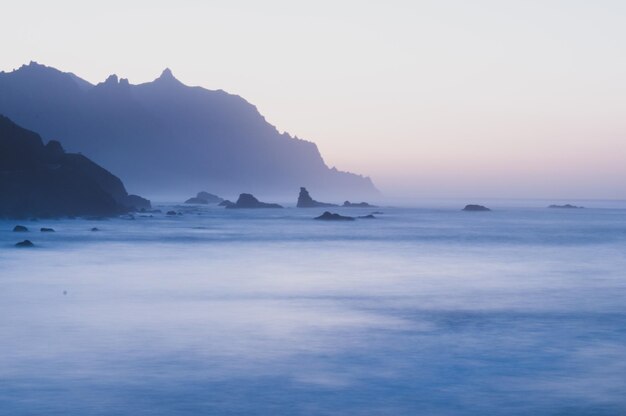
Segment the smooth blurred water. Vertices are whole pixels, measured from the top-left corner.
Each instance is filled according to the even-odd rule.
[[[226,210],[215,208],[181,208],[183,216],[101,220],[0,221],[0,415],[554,415],[626,415],[626,209],[559,210],[502,208],[489,213],[466,213],[455,209],[416,209],[384,208],[377,219],[346,223],[321,223],[310,218],[321,213],[320,209]],[[37,245],[31,249],[18,249],[12,245],[27,237]],[[340,208],[333,211],[363,216],[373,210]],[[10,232],[18,222],[32,229],[27,235]],[[54,227],[56,233],[39,233],[39,227]]]

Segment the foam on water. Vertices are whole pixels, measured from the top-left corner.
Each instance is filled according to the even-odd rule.
[[[490,213],[467,213],[454,209],[383,208],[379,219],[342,223],[312,221],[320,209],[230,210],[203,208],[180,208],[185,215],[92,221],[82,220],[0,221],[0,415],[129,415],[266,414],[505,415],[528,414],[609,415],[626,413],[626,276],[626,211],[617,209],[557,210],[501,208]],[[372,210],[337,208],[342,215],[364,215]],[[12,245],[28,237],[37,247],[22,250]],[[20,222],[32,229],[27,235],[10,232]],[[56,233],[39,233],[39,227],[53,227]]]

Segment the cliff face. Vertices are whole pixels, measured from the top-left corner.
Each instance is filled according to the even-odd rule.
[[[149,201],[127,194],[125,187],[119,179],[81,154],[66,154],[59,142],[53,141],[44,146],[41,138],[38,134],[20,127],[7,118],[0,115],[0,216],[13,218],[48,216],[114,215],[138,208],[150,207]]]
[[[209,189],[226,195],[243,191],[287,196],[304,183],[323,196],[370,197],[378,193],[370,179],[326,166],[315,144],[278,131],[264,119],[255,107],[240,97],[220,90],[214,91],[182,85],[168,69],[153,82],[133,85],[114,76],[95,86],[71,74],[37,64],[33,63],[9,73],[0,73],[0,111],[21,124],[39,132],[45,137],[60,139],[69,150],[79,151],[121,175],[129,186],[142,192],[188,194],[198,189]]]

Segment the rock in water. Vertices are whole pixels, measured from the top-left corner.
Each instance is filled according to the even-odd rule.
[[[301,186],[300,191],[298,198],[297,205],[298,208],[322,207],[332,207],[337,206],[336,204],[326,203],[315,201],[310,195],[306,188],[302,187]]]
[[[52,228],[41,227],[40,232],[54,232],[56,231]]]
[[[171,211],[167,211],[166,215],[169,216],[175,216],[177,215],[176,211],[170,210]]]
[[[470,205],[466,205],[463,209],[463,211],[471,211],[476,212],[483,211],[491,211],[490,209],[484,206],[480,205],[472,204],[468,204]]]
[[[13,232],[28,232],[28,228],[24,226],[21,225],[17,225],[13,228]]]
[[[345,201],[343,205],[343,207],[360,208],[376,208],[376,206],[374,205],[369,204],[365,202],[356,203],[352,203],[349,201]]]
[[[132,194],[124,197],[120,197],[120,202],[126,207],[131,210],[138,211],[151,209],[151,202],[147,199],[144,198],[137,195],[132,195]]]
[[[242,193],[235,204],[225,207],[228,208],[283,208],[281,205],[273,203],[266,203],[262,202],[255,198],[252,194]]]
[[[188,204],[202,204],[207,205],[208,203],[208,201],[201,198],[195,197],[193,197],[188,199],[183,203]]]
[[[361,216],[360,216],[357,218],[364,219],[376,219],[376,217],[374,215],[370,214],[369,215]]]
[[[14,245],[17,247],[34,247],[34,244],[29,240],[25,240],[20,242],[19,242]]]
[[[120,179],[82,155],[66,153],[59,142],[51,141],[45,145],[38,134],[20,127],[4,116],[0,116],[0,213],[0,217],[16,218],[31,217],[90,216],[114,216],[134,209],[135,205],[149,206],[149,201],[139,197],[128,195],[124,186]]]
[[[94,227],[90,229],[92,230],[90,231],[95,232],[100,231],[97,227]]]
[[[236,204],[229,200],[224,200],[218,204],[218,206],[222,206],[227,207],[227,208],[235,205]]]
[[[189,199],[185,201],[185,204],[217,204],[223,202],[223,198],[213,194],[204,191],[200,191],[196,196]]]
[[[198,193],[196,197],[204,200],[208,202],[209,203],[214,203],[216,204],[223,201],[223,198],[220,197],[214,194],[209,193],[204,191],[202,191]]]
[[[564,204],[566,205],[551,205],[547,208],[558,209],[582,209],[585,207],[579,206],[577,206],[569,204]]]
[[[355,219],[354,217],[344,216],[326,211],[320,216],[314,218],[315,220],[334,221],[354,221]]]

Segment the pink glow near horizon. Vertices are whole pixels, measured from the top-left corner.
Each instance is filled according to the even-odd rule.
[[[27,1],[12,5],[11,17],[0,28],[4,42],[0,68],[7,71],[33,60],[78,74],[95,83],[114,72],[136,84],[153,79],[166,66],[184,83],[237,93],[256,105],[269,121],[280,129],[317,143],[328,165],[371,176],[384,192],[391,195],[462,196],[626,198],[626,53],[626,5],[619,1],[415,1],[394,1],[370,5],[354,1],[310,3],[307,7],[286,1],[182,2],[90,2],[63,0],[54,3]]]

